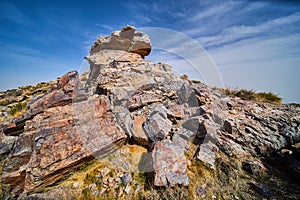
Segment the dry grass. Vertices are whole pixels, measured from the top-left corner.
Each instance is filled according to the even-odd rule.
[[[253,90],[242,89],[238,89],[220,88],[213,88],[220,91],[228,96],[233,97],[238,97],[244,100],[248,100],[259,101],[264,102],[277,104],[281,104],[282,100],[282,98],[278,97],[278,95],[271,92],[260,92],[258,93]]]

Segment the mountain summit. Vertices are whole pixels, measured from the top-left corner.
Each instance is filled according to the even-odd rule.
[[[298,108],[291,106],[246,100],[236,97],[230,97],[217,90],[197,81],[190,81],[187,76],[178,77],[172,73],[172,67],[164,63],[153,63],[144,59],[151,51],[149,36],[139,32],[132,26],[126,26],[120,31],[115,31],[109,36],[101,36],[95,42],[86,58],[90,65],[90,70],[81,76],[74,70],[53,81],[35,86],[21,87],[17,90],[6,91],[0,94],[3,99],[3,110],[15,109],[19,112],[6,113],[0,125],[1,131],[0,146],[2,173],[2,199],[184,199],[300,199],[299,177],[300,117]]]

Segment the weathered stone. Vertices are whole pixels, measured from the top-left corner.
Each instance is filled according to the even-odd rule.
[[[149,144],[148,138],[144,131],[142,126],[143,124],[146,120],[146,118],[142,116],[135,116],[134,118],[134,122],[132,127],[131,130],[133,138],[136,143],[141,145],[146,146]]]
[[[123,183],[126,184],[132,181],[132,178],[131,173],[126,172],[126,173],[123,174],[121,178]]]
[[[99,96],[83,102],[73,103],[72,107],[68,105],[66,106],[53,108],[46,110],[44,114],[39,115],[32,120],[32,124],[39,123],[39,126],[29,125],[28,127],[38,128],[41,131],[36,132],[35,139],[35,151],[30,160],[26,178],[26,189],[30,191],[37,187],[52,184],[61,178],[72,169],[76,169],[87,161],[96,157],[103,157],[120,146],[125,141],[126,136],[123,130],[115,124],[107,97],[103,96]]]
[[[131,117],[130,113],[128,109],[117,106],[117,107],[114,108],[113,112],[115,116],[117,124],[120,125],[125,132],[128,136],[129,138],[132,137],[132,133],[131,129],[133,125],[133,121]]]
[[[15,140],[18,138],[13,136],[8,136],[2,135],[0,137],[0,155],[8,154],[11,150]]]
[[[26,172],[25,189],[28,191],[34,191],[51,184],[62,178],[73,169],[76,169],[87,161],[99,156],[101,157],[106,155],[117,148],[126,140],[126,136],[124,132],[114,121],[107,96],[92,97],[87,101],[79,102],[72,105],[59,106],[51,108],[45,109],[43,113],[37,115],[31,120],[26,122],[25,131],[18,139],[20,145],[15,145],[10,158],[4,166],[3,180],[7,183],[13,185],[9,181],[21,166],[27,165]],[[21,178],[24,185],[24,177]],[[9,173],[12,173],[11,177]]]
[[[28,132],[20,135],[16,141],[12,150],[8,157],[5,161],[2,168],[2,182],[6,184],[7,184],[13,188],[12,191],[13,194],[19,194],[23,191],[24,187],[25,181],[26,168],[23,167],[29,162],[33,149],[34,141],[33,143],[34,132]]]
[[[190,183],[189,182],[186,172],[187,172],[186,159],[184,155],[184,149],[181,147],[175,144],[170,141],[158,141],[154,146],[152,153],[153,164],[154,174],[154,186],[174,186],[178,184],[186,186]]]
[[[153,94],[149,93],[141,93],[143,94],[138,94],[131,97],[128,101],[128,109],[130,110],[134,110],[141,107],[146,105],[150,103],[158,102],[161,100],[158,97]]]
[[[197,157],[197,159],[198,159],[203,162],[206,166],[212,169],[215,169],[215,163],[217,148],[214,144],[210,143],[205,143],[200,145],[199,150]]]
[[[13,120],[10,124],[3,127],[3,133],[8,136],[17,136],[23,133],[26,120],[32,119],[30,115],[25,115]]]
[[[150,116],[143,125],[143,128],[147,136],[150,140],[154,142],[164,139],[168,135],[171,130],[172,126],[172,122],[167,118],[167,109],[163,106],[161,104],[157,106],[156,106],[150,114]]]
[[[205,139],[203,138],[215,139],[217,136],[220,130],[220,125],[209,119],[205,119],[204,117],[193,117],[191,118],[186,120],[182,125],[183,128],[188,130],[195,134],[192,135],[191,133],[188,138],[197,136],[196,137],[194,141],[194,143],[199,143]]]
[[[186,103],[191,107],[196,107],[200,106],[198,99],[194,91],[191,86],[187,83],[185,83],[181,86],[180,90],[176,90],[178,91],[179,100],[180,104],[182,104]]]
[[[217,146],[225,153],[229,156],[232,157],[234,156],[240,158],[245,157],[251,153],[245,151],[241,145],[229,139],[226,139],[223,137],[219,138],[217,138],[218,142],[217,141]]]
[[[253,175],[257,175],[255,176],[261,175],[264,170],[264,169],[258,162],[252,161],[247,160],[247,161],[242,162],[242,168],[249,173]]]
[[[135,27],[126,25],[120,32],[118,31],[114,32],[109,36],[100,36],[96,41],[92,47],[91,46],[90,54],[93,54],[100,51],[109,49],[114,50],[121,50],[136,53],[144,57],[150,54],[151,50],[150,40],[149,36],[138,32],[135,32]]]
[[[185,117],[185,113],[184,111],[185,107],[183,105],[179,105],[175,104],[176,105],[172,105],[168,106],[168,113],[167,111],[168,115],[169,115],[176,118],[183,118]]]
[[[65,75],[60,78],[57,85],[57,88],[54,89],[49,93],[40,98],[36,101],[30,105],[30,113],[31,115],[35,115],[42,112],[44,109],[49,108],[56,106],[66,105],[67,104],[71,103],[73,98],[75,97],[79,82],[79,76],[77,71],[71,71]]]
[[[222,189],[233,186],[232,183],[246,189],[245,183],[236,180],[240,177],[245,177],[245,171],[258,176],[264,169],[262,163],[271,169],[276,168],[276,173],[283,177],[287,174],[299,174],[299,157],[300,125],[299,108],[289,105],[276,105],[244,100],[234,97],[226,97],[218,91],[196,81],[190,81],[187,76],[178,77],[171,73],[171,67],[162,63],[155,64],[143,59],[151,50],[150,41],[147,36],[135,31],[134,27],[127,26],[121,31],[113,32],[111,36],[98,38],[86,59],[90,64],[90,69],[82,79],[85,84],[85,89],[80,85],[77,72],[71,72],[58,79],[57,83],[46,86],[23,87],[19,89],[0,93],[0,120],[6,120],[0,124],[0,129],[5,135],[0,136],[0,153],[4,161],[2,177],[2,183],[10,185],[12,195],[18,194],[25,190],[19,199],[26,199],[26,191],[30,195],[29,198],[60,199],[64,190],[54,190],[40,194],[31,194],[53,184],[91,159],[104,156],[113,151],[107,159],[115,166],[118,172],[115,177],[107,176],[115,171],[104,170],[95,175],[97,181],[104,178],[102,187],[99,191],[99,185],[92,183],[70,184],[71,189],[79,189],[77,196],[67,195],[63,198],[76,198],[82,193],[81,188],[91,189],[92,195],[98,196],[118,187],[115,197],[131,196],[134,191],[135,180],[126,186],[125,192],[123,187],[119,187],[121,183],[121,175],[127,172],[124,183],[129,183],[131,172],[154,172],[153,182],[155,186],[187,185],[189,181],[186,174],[188,165],[191,179],[196,182],[191,188],[201,198],[214,192],[213,187]],[[30,111],[16,119],[2,115],[10,111],[9,106],[20,101],[27,102]],[[216,171],[208,171],[201,183],[196,181],[194,164],[200,161]],[[114,152],[127,139],[125,132],[132,139],[127,146]],[[230,199],[240,195],[229,193],[223,193],[221,198]],[[184,150],[189,156],[194,155],[199,161],[185,160]],[[243,198],[250,198],[255,194],[243,190]],[[292,179],[286,184],[282,178],[283,184],[277,184],[276,188],[292,183]],[[255,187],[258,193],[261,193],[262,187]],[[246,176],[250,182],[255,176]],[[146,146],[151,153],[141,146]],[[279,155],[273,160],[274,155]],[[241,162],[244,172],[240,167]],[[300,197],[296,193],[295,198]]]

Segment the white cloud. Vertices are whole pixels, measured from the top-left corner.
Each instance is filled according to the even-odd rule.
[[[288,35],[284,37],[272,38],[262,40],[255,38],[246,40],[230,45],[228,45],[215,49],[209,51],[221,72],[225,85],[229,86],[252,89],[255,89],[259,91],[271,91],[278,94],[282,97],[284,97],[283,101],[287,103],[290,102],[300,102],[299,78],[300,70],[299,66],[300,60],[300,48],[298,44],[300,44],[300,34],[294,34],[292,35]]]
[[[215,6],[214,4],[210,5],[210,7],[204,10],[204,9],[202,10],[197,14],[190,19],[190,21],[194,23],[197,22],[204,20],[208,18],[214,17],[217,15],[223,15],[227,13],[231,10],[240,3],[238,2],[229,1],[219,5]]]
[[[300,13],[298,12],[293,14],[286,16],[270,20],[255,26],[245,26],[243,25],[239,26],[235,26],[227,28],[220,33],[221,34],[205,37],[198,37],[196,40],[201,44],[206,47],[211,47],[226,44],[232,42],[234,42],[241,39],[245,39],[248,37],[252,37],[264,35],[265,36],[274,34],[277,31],[281,31],[284,26],[290,25],[294,23],[300,22]]]

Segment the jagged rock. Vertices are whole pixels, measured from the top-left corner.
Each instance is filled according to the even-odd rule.
[[[217,145],[219,148],[221,150],[229,156],[232,157],[236,157],[240,158],[249,156],[250,154],[250,152],[245,151],[243,147],[239,144],[229,139],[225,138],[221,136],[217,138]],[[251,153],[254,153],[252,150]]]
[[[138,144],[145,146],[147,146],[149,143],[148,138],[145,132],[144,131],[142,126],[145,121],[146,121],[146,117],[140,116],[135,116],[134,118],[134,122],[132,127],[131,130],[133,137],[134,141]]]
[[[128,99],[128,109],[130,110],[134,110],[141,107],[151,103],[158,102],[162,101],[154,94],[148,93],[141,93],[143,94],[139,94],[135,95]]]
[[[210,143],[205,143],[201,145],[200,144],[199,151],[197,156],[197,160],[198,159],[203,162],[206,166],[212,169],[215,169],[215,163],[217,148],[214,144]]]
[[[167,111],[168,115],[169,115],[175,118],[184,118],[185,116],[185,111],[184,113],[185,107],[183,105],[179,105],[175,104],[176,105],[172,105],[168,106],[168,113]]]
[[[188,138],[191,138],[196,137],[194,141],[193,142],[198,144],[202,141],[207,137],[207,139],[212,139],[216,138],[218,134],[220,129],[220,125],[216,123],[210,119],[206,119],[205,117],[192,117],[184,122],[182,125],[183,128],[188,130],[195,134],[189,134]],[[187,133],[186,130],[185,133]]]
[[[186,173],[187,172],[186,159],[184,155],[184,149],[181,147],[175,144],[170,141],[158,141],[154,146],[152,153],[153,164],[154,174],[154,186],[174,186],[178,184],[186,186],[190,183],[189,182],[188,177]]]
[[[147,136],[150,140],[154,142],[164,139],[168,135],[171,130],[172,126],[172,122],[167,118],[167,109],[162,105],[160,104],[156,106],[150,114],[150,116],[143,125],[143,128]]]
[[[264,169],[258,162],[252,161],[247,160],[247,161],[242,162],[242,168],[249,173],[253,175],[257,175],[255,176],[261,175],[264,170]]]
[[[117,31],[113,32],[110,36],[100,36],[96,41],[92,47],[91,46],[90,54],[93,54],[102,50],[108,50],[106,49],[117,50],[122,50],[124,51],[136,53],[144,57],[150,54],[151,50],[150,40],[149,36],[136,31],[135,27],[127,25],[127,26],[122,29],[121,31]]]
[[[71,103],[73,98],[75,97],[77,88],[79,83],[79,76],[77,71],[71,71],[60,78],[57,85],[57,88],[53,89],[52,92],[49,93],[40,98],[32,104],[30,106],[30,113],[31,115],[35,115],[43,111],[44,109],[49,108],[56,106],[60,106],[65,105]]]
[[[283,178],[287,173],[299,175],[299,151],[297,147],[300,140],[300,118],[299,110],[292,106],[270,104],[245,100],[235,97],[227,97],[217,90],[203,84],[188,80],[187,76],[176,77],[171,71],[171,66],[163,63],[155,64],[142,58],[150,53],[151,48],[148,36],[136,32],[134,27],[128,26],[121,31],[112,33],[109,37],[99,37],[86,58],[90,65],[90,71],[84,74],[84,87],[80,84],[78,72],[70,72],[51,84],[23,87],[16,90],[0,92],[1,115],[10,111],[9,106],[20,101],[27,102],[29,109],[25,114],[13,119],[8,116],[1,116],[0,120],[6,120],[0,126],[1,131],[0,142],[0,152],[3,163],[2,183],[10,185],[12,195],[20,194],[19,199],[31,198],[60,199],[60,189],[51,190],[42,194],[32,194],[66,177],[69,172],[77,169],[91,159],[101,158],[114,150],[114,154],[106,158],[119,171],[115,177],[109,177],[114,171],[103,169],[94,177],[98,180],[103,179],[102,190],[98,184],[81,182],[80,186],[72,184],[70,186],[78,196],[82,193],[81,188],[90,189],[93,196],[103,195],[111,189],[119,188],[119,192],[115,191],[115,196],[124,197],[124,191],[129,198],[134,192],[135,176],[131,176],[133,182],[121,187],[121,176],[125,173],[129,181],[132,172],[153,172],[153,186],[163,186],[188,185],[192,180],[197,184],[188,186],[200,197],[211,194],[216,187],[222,191],[231,187],[242,190],[240,194],[223,194],[219,198],[231,199],[241,195],[247,199],[254,198],[255,192],[249,193],[244,181],[240,181],[240,177],[246,177],[251,181],[255,180],[265,168],[275,169]],[[205,176],[203,180],[194,171],[198,161],[215,170],[200,169]],[[115,152],[125,141],[134,146],[122,148]],[[257,184],[254,188],[256,192],[261,193],[262,189]],[[272,169],[263,174],[272,178]],[[191,180],[187,178],[187,164],[188,166]],[[186,161],[185,154],[192,159]],[[144,146],[137,150],[138,145]],[[73,198],[71,194],[67,197]]]
[[[52,184],[68,173],[71,169],[75,169],[79,167],[87,161],[97,157],[103,157],[117,148],[126,141],[126,136],[123,130],[115,124],[110,107],[109,102],[106,96],[100,96],[89,100],[77,103],[73,103],[72,107],[69,105],[47,109],[43,114],[38,115],[28,123],[26,129],[32,131],[37,131],[34,139],[35,143],[34,151],[28,164],[25,186],[26,190],[31,191],[39,187]]]
[[[131,117],[130,113],[128,109],[117,106],[117,107],[114,108],[113,112],[115,116],[116,120],[116,121],[122,128],[128,136],[129,138],[132,137],[132,133],[131,129],[133,125],[133,121]]]
[[[85,101],[75,102],[72,104],[62,105],[65,100],[71,101],[74,96],[73,91],[77,83],[77,72],[71,72],[61,78],[56,89],[47,94],[31,106],[31,114],[37,112],[33,109],[37,109],[41,113],[34,116],[32,120],[27,120],[24,128],[24,132],[18,138],[12,150],[3,166],[2,182],[8,184],[14,188],[13,193],[17,194],[21,192],[24,188],[28,191],[34,191],[51,184],[64,177],[71,169],[76,169],[89,160],[106,155],[120,146],[126,139],[125,132],[114,122],[114,118],[111,112],[110,104],[106,96],[94,96]],[[50,99],[58,93],[63,94],[62,98],[58,98]]]
[[[34,132],[28,132],[20,135],[16,141],[12,150],[8,157],[5,161],[2,168],[2,182],[6,184],[7,184],[13,188],[12,191],[13,194],[19,194],[23,191],[25,183],[26,168],[24,166],[29,162],[33,149],[34,142],[33,139],[34,136]]]
[[[3,134],[4,135],[0,135],[0,155],[8,154],[11,150],[14,143],[17,138],[18,137],[10,136],[6,136]]]
[[[200,106],[198,98],[196,96],[195,92],[191,86],[189,84],[185,83],[186,84],[183,84],[180,90],[176,90],[178,91],[179,100],[180,104],[182,104],[186,103],[191,107],[196,107]]]
[[[24,115],[12,121],[13,122],[9,124],[3,127],[3,133],[8,136],[17,136],[23,133],[26,120],[28,120],[32,117],[29,115]]]

